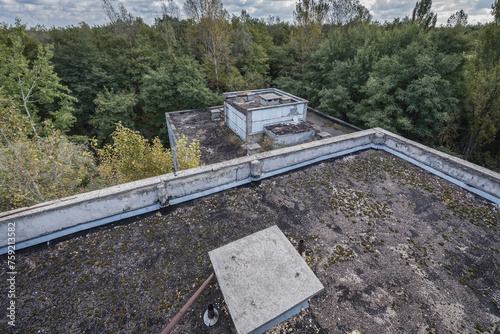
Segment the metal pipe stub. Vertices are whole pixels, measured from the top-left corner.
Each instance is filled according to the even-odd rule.
[[[297,250],[302,257],[303,255],[305,246],[304,245],[304,240],[301,239],[298,244]]]
[[[214,326],[218,320],[219,316],[219,312],[218,311],[213,305],[214,304],[208,304],[207,310],[205,312],[203,318],[205,325],[210,326]]]

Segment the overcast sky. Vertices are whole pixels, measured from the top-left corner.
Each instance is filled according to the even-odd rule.
[[[83,21],[91,26],[107,23],[102,8],[102,0],[0,0],[0,21],[12,25],[16,17],[29,26],[40,24],[44,25],[48,28],[54,26],[58,27],[62,26],[77,25]],[[223,0],[224,7],[232,14],[239,16],[243,8],[253,17],[266,18],[270,15],[278,16],[285,21],[293,22],[293,12],[296,0]],[[435,0],[432,7],[433,11],[438,14],[438,25],[445,25],[449,16],[462,9],[469,15],[468,20],[470,24],[491,22],[493,18],[490,13],[493,0]],[[397,17],[411,16],[416,0],[359,0],[362,4],[368,8],[374,19],[380,22],[391,21]],[[135,16],[142,17],[145,22],[151,24],[161,11],[160,1],[148,0],[121,0],[126,8]],[[185,17],[182,8],[184,0],[175,0],[181,9],[181,17]],[[110,0],[114,7],[118,8],[119,0]]]

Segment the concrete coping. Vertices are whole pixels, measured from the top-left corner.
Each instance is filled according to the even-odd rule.
[[[251,182],[257,179],[266,178],[317,162],[370,148],[384,150],[399,157],[487,199],[500,205],[500,174],[458,158],[454,157],[379,128],[375,128],[265,152],[256,153],[248,156],[200,167],[154,177],[35,205],[6,212],[0,214],[0,242],[1,252],[5,252],[7,241],[7,224],[16,221],[16,242],[24,242],[28,245],[36,244],[40,238],[48,240],[54,232],[64,235],[70,234],[72,230],[77,228],[81,230],[105,224],[138,214],[155,210],[162,206],[179,203]]]
[[[440,163],[446,162],[461,170],[467,170],[474,174],[490,180],[500,185],[500,174],[469,162],[407,139],[380,128],[375,128],[329,138],[319,141],[314,141],[299,145],[258,153],[251,156],[242,157],[222,162],[140,180],[118,185],[103,189],[80,194],[35,205],[30,207],[11,210],[0,214],[0,222],[6,219],[18,218],[49,210],[55,210],[90,200],[101,200],[117,194],[124,194],[131,191],[155,187],[160,183],[167,183],[180,178],[190,177],[229,168],[256,160],[273,158],[297,152],[303,152],[338,142],[353,139],[359,139],[369,136],[371,142],[377,141],[377,145],[387,145],[425,164],[426,162],[433,167],[441,168],[433,157],[439,158]],[[494,194],[492,195],[500,197],[500,187]],[[443,170],[444,173],[454,176],[449,170]],[[383,133],[382,138],[375,133]]]

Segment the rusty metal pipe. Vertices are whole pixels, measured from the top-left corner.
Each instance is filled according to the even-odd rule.
[[[215,274],[213,272],[205,281],[200,287],[187,302],[175,316],[161,333],[162,334],[167,334],[171,332],[178,323],[182,317],[188,310],[192,304],[197,298],[208,284]]]

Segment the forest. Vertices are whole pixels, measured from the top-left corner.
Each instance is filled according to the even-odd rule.
[[[413,10],[407,16],[383,23],[373,21],[370,12],[357,0],[297,0],[292,24],[270,15],[267,19],[253,18],[243,9],[240,16],[230,16],[220,0],[184,0],[185,18],[181,19],[180,10],[171,0],[162,1],[162,11],[151,25],[136,17],[122,3],[116,7],[108,0],[102,0],[103,15],[108,19],[106,25],[92,27],[83,22],[73,26],[48,28],[16,21],[15,25],[0,24],[0,211],[31,205],[81,192],[169,172],[173,169],[164,117],[165,112],[209,107],[222,104],[222,92],[275,87],[307,99],[312,107],[363,128],[380,127],[453,155],[500,172],[500,5],[498,0],[491,5],[492,23],[469,25],[467,14],[462,10],[449,17],[446,26],[436,26],[437,16],[432,10],[432,0],[417,1]],[[199,144],[182,137],[179,148],[182,169],[199,165]]]

